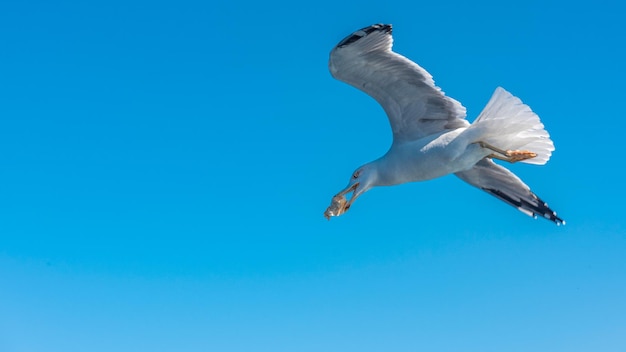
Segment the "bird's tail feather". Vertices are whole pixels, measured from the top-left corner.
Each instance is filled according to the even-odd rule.
[[[538,116],[518,98],[502,88],[498,87],[488,103],[475,121],[467,130],[470,134],[473,142],[486,142],[503,150],[526,150],[536,153],[536,157],[520,161],[525,163],[543,165],[549,160],[554,149],[554,145]]]

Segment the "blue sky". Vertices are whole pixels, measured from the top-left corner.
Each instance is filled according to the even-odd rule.
[[[626,345],[626,230],[622,173],[624,116],[624,7],[616,1],[584,3],[533,1],[516,2],[320,1],[301,3],[265,2],[115,1],[4,1],[0,6],[0,293],[0,351],[531,351],[623,351]],[[356,29],[378,22],[394,24],[395,50],[424,66],[446,93],[464,104],[472,121],[500,85],[534,108],[553,137],[557,149],[547,166],[517,165],[510,167],[567,221],[567,227],[533,219],[451,176],[427,182],[370,190],[346,215],[328,222],[321,216],[332,195],[345,186],[354,168],[385,153],[392,138],[383,110],[364,93],[331,78],[327,68],[328,53],[337,42]]]

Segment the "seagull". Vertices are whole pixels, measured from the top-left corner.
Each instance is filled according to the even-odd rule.
[[[538,116],[518,98],[498,86],[484,109],[471,125],[466,119],[466,109],[457,101],[445,95],[435,84],[431,75],[416,63],[392,51],[392,26],[388,24],[375,24],[356,31],[339,42],[330,52],[329,69],[333,77],[365,92],[377,101],[387,114],[393,134],[392,145],[385,155],[356,169],[351,176],[347,187],[334,196],[324,214],[327,219],[344,214],[358,197],[373,187],[397,185],[411,182],[424,181],[451,174],[515,207],[531,217],[543,217],[559,225],[566,223],[516,175],[492,160],[496,159],[511,163],[519,162],[540,165],[546,164],[554,150],[554,145]],[[350,199],[345,198],[352,191]]]

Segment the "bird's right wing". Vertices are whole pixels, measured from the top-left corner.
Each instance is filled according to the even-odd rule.
[[[393,41],[391,25],[376,24],[355,32],[340,42],[330,53],[329,68],[332,76],[363,91],[378,101],[388,115],[395,141],[402,141],[418,139],[444,130],[470,126],[466,119],[466,109],[457,101],[448,97],[435,85],[431,75],[417,64],[391,50]]]
[[[481,189],[515,207],[522,212],[532,217],[541,216],[554,222],[558,225],[565,224],[563,220],[557,216],[556,212],[549,208],[547,203],[537,197],[523,181],[509,170],[493,162],[491,159],[485,158],[480,161],[471,169],[454,174],[464,181],[476,187]]]

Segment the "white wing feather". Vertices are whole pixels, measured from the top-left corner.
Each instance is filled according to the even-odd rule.
[[[515,207],[522,212],[531,216],[541,216],[554,222],[558,225],[565,223],[546,203],[533,193],[527,185],[522,180],[507,169],[494,163],[491,159],[486,158],[479,161],[473,168],[454,174],[464,181],[498,198]]]
[[[457,101],[444,95],[440,88],[435,85],[431,75],[417,64],[391,50],[393,41],[391,33],[391,25],[382,25],[378,24],[360,30],[342,40],[330,53],[329,70],[334,77],[363,91],[378,101],[388,116],[395,141],[415,140],[444,130],[470,126],[465,119],[466,109]]]

